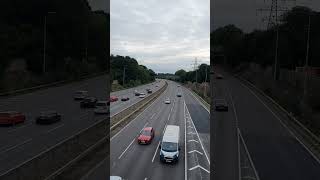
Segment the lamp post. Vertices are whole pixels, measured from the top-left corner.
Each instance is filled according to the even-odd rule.
[[[50,14],[54,14],[57,12],[47,12],[47,13],[44,17],[44,42],[43,47],[44,45],[43,60],[43,73],[47,72],[46,71],[46,33],[47,19],[47,15]]]

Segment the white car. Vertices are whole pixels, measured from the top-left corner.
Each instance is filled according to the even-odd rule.
[[[110,180],[124,180],[119,176],[110,176]]]
[[[139,98],[145,98],[146,94],[144,93],[140,93]]]
[[[171,102],[169,98],[168,97],[165,101],[165,104],[170,104]]]
[[[96,106],[94,110],[94,113],[99,114],[108,114],[109,112],[108,104],[107,101],[98,101],[95,106]]]

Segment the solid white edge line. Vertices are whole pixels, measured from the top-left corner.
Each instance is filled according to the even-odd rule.
[[[186,91],[189,91],[191,95],[195,98],[204,109],[207,110],[207,111],[210,115],[210,110],[208,109],[207,108],[203,103],[203,102],[200,101],[193,93],[192,91],[191,93],[191,90],[187,88],[184,88],[188,90]],[[201,98],[201,97],[200,96],[200,98]],[[203,99],[203,101],[204,101],[204,100]],[[210,104],[209,103],[209,105],[210,105]]]
[[[187,131],[186,124],[186,114],[185,109],[186,107],[185,100],[183,101],[184,103],[184,108],[183,106],[184,110],[184,114],[185,126],[185,180],[187,180],[187,146],[186,143],[187,145],[186,136]]]
[[[107,160],[106,158],[104,159],[91,169],[87,172],[89,173],[84,174],[86,175],[84,176],[79,180],[85,180],[99,167]]]
[[[197,130],[193,122],[193,120],[191,116],[190,115],[190,119],[194,128],[196,133],[197,133],[197,138],[198,136],[199,141],[204,152],[207,160],[210,166],[210,161],[206,152],[205,148],[203,146],[202,142],[200,138]],[[188,109],[186,106],[187,113],[190,114]]]
[[[242,141],[246,152],[248,156],[249,160],[251,164],[257,179],[257,180],[261,180],[260,179],[258,175],[258,172],[257,172],[255,167],[251,158],[251,156],[248,150],[245,142],[242,136],[240,129],[238,127],[238,132]]]
[[[239,175],[239,180],[241,180],[242,176],[241,178],[242,174],[241,176],[241,165],[240,150],[240,141],[239,132],[239,128],[237,128],[237,134],[238,148],[238,166],[239,170],[238,168],[239,173],[238,171]]]
[[[303,146],[317,162],[320,164],[320,161],[316,155],[310,150],[309,149],[289,128],[286,124],[284,124],[280,117],[275,114],[259,97],[248,87],[242,83],[240,81],[240,84],[248,89],[262,104],[272,113],[274,117],[276,117],[285,129],[287,129],[288,132]]]

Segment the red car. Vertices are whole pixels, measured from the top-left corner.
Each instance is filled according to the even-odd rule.
[[[139,144],[149,144],[151,143],[153,138],[154,138],[154,129],[151,127],[145,127],[140,133],[140,134],[137,139]]]
[[[113,102],[118,101],[118,97],[114,96],[110,96],[110,102]]]
[[[13,111],[7,111],[5,112],[0,112],[0,124],[3,125],[10,125],[10,124],[12,125],[17,123],[21,123],[25,121],[26,117],[21,113]]]

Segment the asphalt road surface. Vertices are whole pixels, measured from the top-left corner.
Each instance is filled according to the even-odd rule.
[[[112,116],[120,112],[126,108],[127,108],[141,100],[142,99],[137,96],[135,96],[134,91],[142,92],[146,93],[146,97],[147,96],[151,95],[147,93],[146,89],[148,88],[152,90],[152,92],[154,92],[161,88],[165,84],[163,80],[158,80],[155,82],[133,88],[123,90],[111,93],[111,96],[115,96],[119,98],[119,100],[114,102],[111,102],[110,112],[110,116]],[[129,100],[127,101],[121,101],[122,96],[123,97],[129,97]]]
[[[107,80],[107,76],[101,76],[61,86],[37,91],[12,97],[0,99],[0,111],[12,110],[24,113],[27,117],[26,122],[12,126],[0,126],[0,174],[1,174],[31,158],[89,126],[100,119],[106,118],[106,115],[95,115],[92,109],[81,109],[78,101],[74,101],[73,98],[74,92],[78,90],[87,90],[90,96],[94,96],[99,100],[107,100],[107,91],[106,86]],[[49,125],[39,125],[35,124],[35,119],[43,110],[55,110],[62,114],[62,121]],[[124,107],[131,103],[122,103],[124,104],[119,106],[119,110]],[[131,90],[126,90],[119,93],[121,94]],[[142,87],[146,87],[151,85],[146,85]],[[118,92],[112,93],[117,94]]]
[[[214,87],[218,93],[214,97],[224,96],[229,105],[229,112],[220,116],[220,120],[229,121],[236,125],[240,130],[256,170],[261,180],[316,180],[320,179],[320,164],[302,144],[296,138],[281,121],[286,120],[284,116],[271,104],[264,101],[263,97],[262,97],[243,84],[237,79],[220,69],[216,69],[216,72],[224,75],[224,79],[215,79],[214,83]],[[214,114],[218,114],[218,112],[213,112]]]
[[[204,125],[209,123],[209,112],[203,108],[195,97],[191,95],[189,91],[181,87],[178,87],[176,83],[169,81],[167,90],[144,111],[117,134],[111,138],[111,152],[110,157],[111,175],[121,176],[127,180],[146,179],[158,180],[167,179],[185,179],[186,175],[190,179],[209,179],[210,172],[209,151],[209,126]],[[159,157],[159,145],[164,129],[166,125],[176,125],[180,126],[180,152],[178,164],[165,164],[160,162]],[[155,137],[150,145],[139,145],[136,140],[139,133],[145,126],[152,126],[155,130]],[[164,100],[169,97],[172,104],[164,104]],[[182,98],[176,96],[179,91],[183,92]],[[95,175],[98,173],[91,173]],[[199,132],[197,129],[199,126]]]

